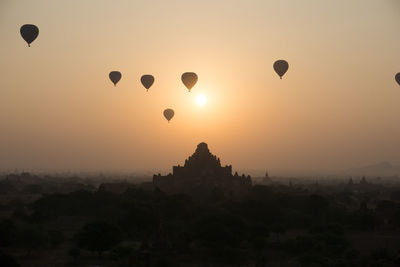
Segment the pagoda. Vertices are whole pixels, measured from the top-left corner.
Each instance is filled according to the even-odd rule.
[[[232,175],[232,165],[221,166],[220,159],[218,158],[210,152],[206,143],[202,142],[197,147],[194,153],[186,159],[184,165],[173,166],[173,172],[165,176],[161,176],[160,174],[153,176],[153,185],[162,191],[168,193],[183,193],[197,196],[206,195],[217,191],[225,195],[236,195],[245,193],[250,189],[252,184],[250,176],[245,176],[244,174],[240,176],[236,173]]]

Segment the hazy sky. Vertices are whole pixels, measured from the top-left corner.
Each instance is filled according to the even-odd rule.
[[[284,1],[252,0],[206,0],[112,1],[0,0],[0,169],[129,171],[168,170],[191,154],[200,141],[207,142],[212,152],[220,157],[223,164],[233,164],[234,169],[255,171],[268,169],[274,174],[290,170],[333,170],[373,163],[385,160],[400,164],[400,86],[395,83],[394,76],[400,69],[400,0],[288,0]],[[18,32],[21,25],[30,23],[40,27],[40,35],[29,48]],[[189,94],[180,80],[181,73],[194,70],[200,78],[197,84]],[[282,81],[273,71],[272,65],[276,59],[286,59],[291,66]],[[140,84],[140,75],[148,73],[155,75],[155,83],[148,93]],[[116,89],[109,80],[108,72],[119,69],[123,76]],[[168,124],[161,113],[166,108],[174,108],[175,116]],[[195,97],[204,93],[209,102],[200,108],[195,102]]]

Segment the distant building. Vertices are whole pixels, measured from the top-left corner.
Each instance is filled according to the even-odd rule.
[[[360,185],[365,185],[369,183],[366,181],[366,178],[367,177],[363,176],[360,181]]]
[[[348,185],[351,186],[355,185],[354,184],[352,177],[350,177],[348,181]]]
[[[272,183],[271,178],[269,176],[268,171],[267,171],[261,182],[261,184],[266,185],[268,185]]]
[[[211,194],[216,191],[221,192],[225,195],[237,195],[245,193],[250,189],[252,184],[251,177],[244,175],[240,176],[236,173],[232,175],[232,165],[221,166],[220,159],[211,154],[206,143],[200,143],[192,156],[185,160],[184,166],[173,166],[173,173],[166,176],[156,175],[153,176],[153,182],[154,186],[167,193],[183,193],[201,197]]]

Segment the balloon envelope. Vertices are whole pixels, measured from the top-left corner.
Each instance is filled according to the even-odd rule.
[[[20,33],[22,37],[28,44],[29,47],[31,42],[32,43],[37,37],[39,33],[39,30],[37,26],[30,24],[26,24],[20,27]]]
[[[115,87],[116,85],[119,81],[121,79],[122,75],[119,71],[111,71],[109,74],[110,81],[111,80],[114,84]]]
[[[143,75],[141,78],[141,82],[142,84],[147,90],[153,85],[154,81],[154,77],[151,75]]]
[[[396,74],[395,78],[398,84],[400,85],[400,72]]]
[[[173,118],[174,114],[174,110],[170,109],[165,109],[163,113],[164,117],[168,120],[168,122]]]
[[[287,61],[283,60],[278,60],[274,63],[273,67],[275,71],[280,77],[282,80],[282,77],[287,71],[289,67],[289,65]]]
[[[198,77],[196,73],[191,72],[187,72],[182,74],[181,79],[183,83],[188,89],[189,93],[191,89],[197,82],[198,80]]]

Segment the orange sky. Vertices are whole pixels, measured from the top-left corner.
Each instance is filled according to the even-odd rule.
[[[222,163],[256,174],[268,169],[275,174],[316,170],[328,171],[373,163],[385,160],[400,164],[400,86],[395,83],[394,76],[400,69],[399,43],[400,0],[277,1],[256,0],[148,1],[62,1],[46,0],[28,1],[0,0],[0,169],[54,170],[137,171],[170,170],[171,166],[183,162],[200,141],[207,142],[212,152],[221,157]],[[36,24],[41,30],[29,49],[19,33],[20,26],[27,23]],[[194,70],[200,78],[197,84],[189,94],[180,80],[181,73]],[[273,71],[272,65],[276,59],[286,59],[291,66],[282,81]],[[148,93],[140,84],[140,75],[148,73],[155,75],[155,83]],[[108,79],[108,72],[119,69],[123,76],[116,89]],[[168,125],[162,114],[164,108],[174,108],[175,116]],[[209,100],[203,107],[196,105],[195,96],[203,93]]]

